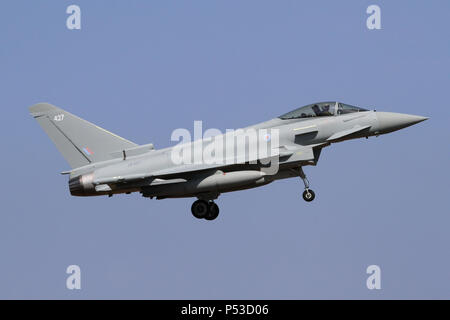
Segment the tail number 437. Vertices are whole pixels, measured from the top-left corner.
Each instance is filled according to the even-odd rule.
[[[63,121],[64,117],[64,114],[57,114],[59,115],[55,115],[53,119],[55,121]]]

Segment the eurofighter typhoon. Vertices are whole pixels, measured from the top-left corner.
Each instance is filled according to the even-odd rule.
[[[95,196],[139,192],[145,197],[160,199],[190,197],[197,198],[190,208],[193,216],[200,219],[213,220],[219,216],[219,207],[214,201],[222,193],[259,187],[281,179],[300,177],[304,184],[303,200],[309,202],[316,198],[302,167],[317,165],[322,149],[332,144],[346,140],[386,134],[418,123],[429,118],[415,115],[369,110],[338,102],[320,102],[301,107],[273,119],[249,127],[190,141],[186,137],[176,146],[157,150],[152,144],[138,145],[48,103],[39,103],[28,109],[54,143],[72,169],[61,174],[69,174],[69,189],[72,196]]]

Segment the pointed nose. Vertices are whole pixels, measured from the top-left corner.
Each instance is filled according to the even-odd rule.
[[[376,112],[378,120],[378,131],[381,133],[386,133],[398,130],[418,123],[428,119],[427,117],[406,114],[387,112]]]

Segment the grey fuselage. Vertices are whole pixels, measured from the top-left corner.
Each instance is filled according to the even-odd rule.
[[[279,137],[280,153],[278,157],[279,169],[275,174],[260,174],[263,164],[246,162],[220,166],[187,166],[174,164],[170,157],[174,147],[157,150],[152,150],[141,153],[125,152],[123,156],[111,160],[93,163],[71,171],[69,184],[72,195],[81,196],[110,195],[120,193],[140,192],[147,197],[165,198],[192,197],[215,199],[221,193],[258,187],[280,179],[300,176],[297,168],[308,165],[316,165],[322,148],[334,143],[350,139],[366,137],[388,133],[427,119],[416,116],[385,112],[364,111],[345,114],[306,118],[284,119],[276,118],[245,128],[262,129],[279,129]],[[199,142],[206,148],[208,144],[212,143],[210,139],[204,139]],[[191,148],[193,141],[182,145],[186,148]]]

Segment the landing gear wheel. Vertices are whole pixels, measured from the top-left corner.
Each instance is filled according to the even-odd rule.
[[[209,209],[209,206],[207,202],[203,200],[197,200],[192,204],[191,209],[193,216],[199,219],[205,218],[208,213]]]
[[[315,195],[314,191],[310,189],[306,189],[303,193],[303,198],[305,201],[310,202],[314,200],[315,196]]]
[[[219,214],[219,208],[217,204],[213,202],[212,201],[209,205],[209,209],[205,217],[206,220],[213,220],[217,218]]]

